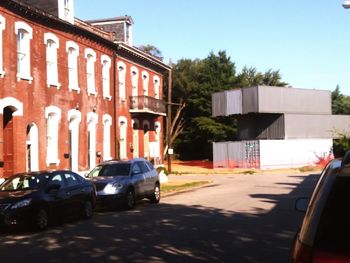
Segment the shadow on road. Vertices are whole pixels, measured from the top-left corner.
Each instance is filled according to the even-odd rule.
[[[12,262],[34,261],[39,262],[167,262],[272,262],[280,263],[288,262],[288,252],[292,237],[297,229],[296,222],[300,223],[303,215],[294,211],[294,200],[308,189],[306,192],[310,194],[317,179],[317,175],[305,176],[305,180],[298,186],[286,184],[285,187],[296,187],[288,194],[284,195],[264,194],[250,196],[265,202],[271,202],[275,204],[274,208],[267,212],[258,208],[252,213],[234,212],[199,206],[189,206],[164,204],[152,205],[147,202],[140,202],[133,211],[112,211],[98,212],[91,221],[75,221],[56,226],[40,233],[31,233],[23,231],[8,232],[0,234],[0,258]]]

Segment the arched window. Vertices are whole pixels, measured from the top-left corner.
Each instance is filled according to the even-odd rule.
[[[145,71],[142,71],[142,76],[143,90],[144,96],[148,96],[148,92],[149,78],[149,73]]]
[[[2,34],[5,29],[5,19],[4,17],[0,15],[0,77],[4,77],[5,73],[3,66],[3,34]]]
[[[103,97],[109,99],[111,99],[110,88],[110,74],[111,60],[108,56],[104,55],[101,56],[102,72],[102,79]]]
[[[96,126],[98,122],[98,116],[97,114],[93,112],[89,112],[87,116],[88,136],[88,152],[89,168],[92,169],[95,167],[96,163]]]
[[[47,73],[46,71],[47,81],[47,85],[48,87],[52,86],[56,86],[58,88],[60,87],[60,83],[58,81],[57,50],[59,47],[59,40],[54,34],[50,33],[45,33],[44,36],[44,42],[46,46],[46,65]]]
[[[47,166],[51,165],[52,164],[58,165],[60,161],[58,158],[58,142],[59,124],[61,117],[61,111],[58,107],[54,106],[50,106],[45,109],[45,117],[47,120],[47,156],[46,160]]]
[[[149,138],[150,122],[148,120],[144,120],[143,122],[144,138],[144,158],[148,159],[149,157]]]
[[[154,90],[155,98],[158,99],[160,98],[160,78],[158,76],[154,76],[153,78]]]
[[[133,157],[139,157],[139,121],[138,119],[134,119],[132,120],[133,136]]]
[[[137,68],[133,66],[130,71],[131,73],[132,90],[132,96],[138,96],[138,82],[139,72]]]
[[[111,156],[111,132],[112,118],[110,115],[106,114],[104,115],[103,116],[103,160],[108,160],[112,159]]]
[[[121,101],[125,101],[126,97],[125,85],[126,75],[126,64],[120,61],[117,64],[118,70],[119,88],[119,97]]]
[[[27,24],[23,22],[16,22],[15,25],[15,32],[17,36],[17,78],[18,80],[22,79],[29,80],[29,84],[34,79],[31,77],[30,68],[30,41],[32,38],[32,28]]]
[[[86,67],[86,72],[87,90],[89,95],[91,94],[96,95],[97,93],[95,83],[95,70],[96,54],[92,49],[88,48],[86,50],[85,48]]]
[[[27,128],[27,149],[26,153],[27,165],[27,171],[38,171],[39,169],[39,160],[38,155],[39,157],[38,148],[38,128],[36,124],[35,123],[31,123]]]
[[[69,132],[69,143],[70,163],[70,169],[73,171],[78,172],[79,168],[79,164],[78,166],[79,160],[79,128],[81,120],[81,112],[75,109],[73,109],[68,111]]]
[[[78,83],[78,65],[79,47],[76,43],[72,41],[68,41],[66,44],[66,50],[68,54],[68,83],[69,81],[68,87],[70,91],[74,90],[78,91],[79,94],[80,90]]]
[[[120,159],[126,159],[127,157],[127,118],[123,116],[122,116],[118,118],[119,126],[119,134],[120,155]]]

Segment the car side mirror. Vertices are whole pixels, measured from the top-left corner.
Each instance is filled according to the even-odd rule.
[[[310,198],[306,198],[302,197],[304,198],[298,198],[295,203],[295,209],[296,211],[305,213],[307,210],[310,200]]]

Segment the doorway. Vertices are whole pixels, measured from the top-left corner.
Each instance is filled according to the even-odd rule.
[[[3,143],[4,165],[4,177],[6,178],[12,175],[14,171],[14,145],[13,124],[13,110],[9,107],[5,107],[3,113],[4,113],[3,118]]]

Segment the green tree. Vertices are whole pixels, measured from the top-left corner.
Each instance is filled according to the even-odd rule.
[[[212,117],[212,105],[211,98],[213,93],[236,88],[247,87],[262,85],[284,86],[287,84],[282,82],[279,71],[274,71],[270,70],[264,73],[259,72],[253,67],[249,68],[245,67],[241,73],[237,74],[235,65],[225,51],[220,51],[216,54],[212,52],[204,59],[182,59],[173,65],[173,78],[172,101],[183,103],[187,106],[182,109],[181,116],[177,118],[182,120],[181,125],[181,132],[174,140],[175,153],[179,154],[180,159],[212,159],[212,142],[234,140],[236,137],[236,121],[233,116],[216,118]],[[165,86],[165,95],[167,94],[167,90]]]
[[[148,44],[146,45],[142,45],[138,47],[141,50],[148,54],[158,58],[160,59],[164,58],[162,56],[162,52],[156,47],[152,45]]]
[[[350,114],[350,97],[342,94],[340,91],[340,88],[338,84],[335,89],[332,93],[332,113],[335,114]]]
[[[338,84],[335,89],[332,93],[332,113],[335,114],[350,114],[350,97],[342,94],[340,91],[340,88]],[[338,131],[334,131],[338,138],[333,140],[333,152],[335,157],[340,157],[344,155],[346,151],[350,149],[350,134]]]

